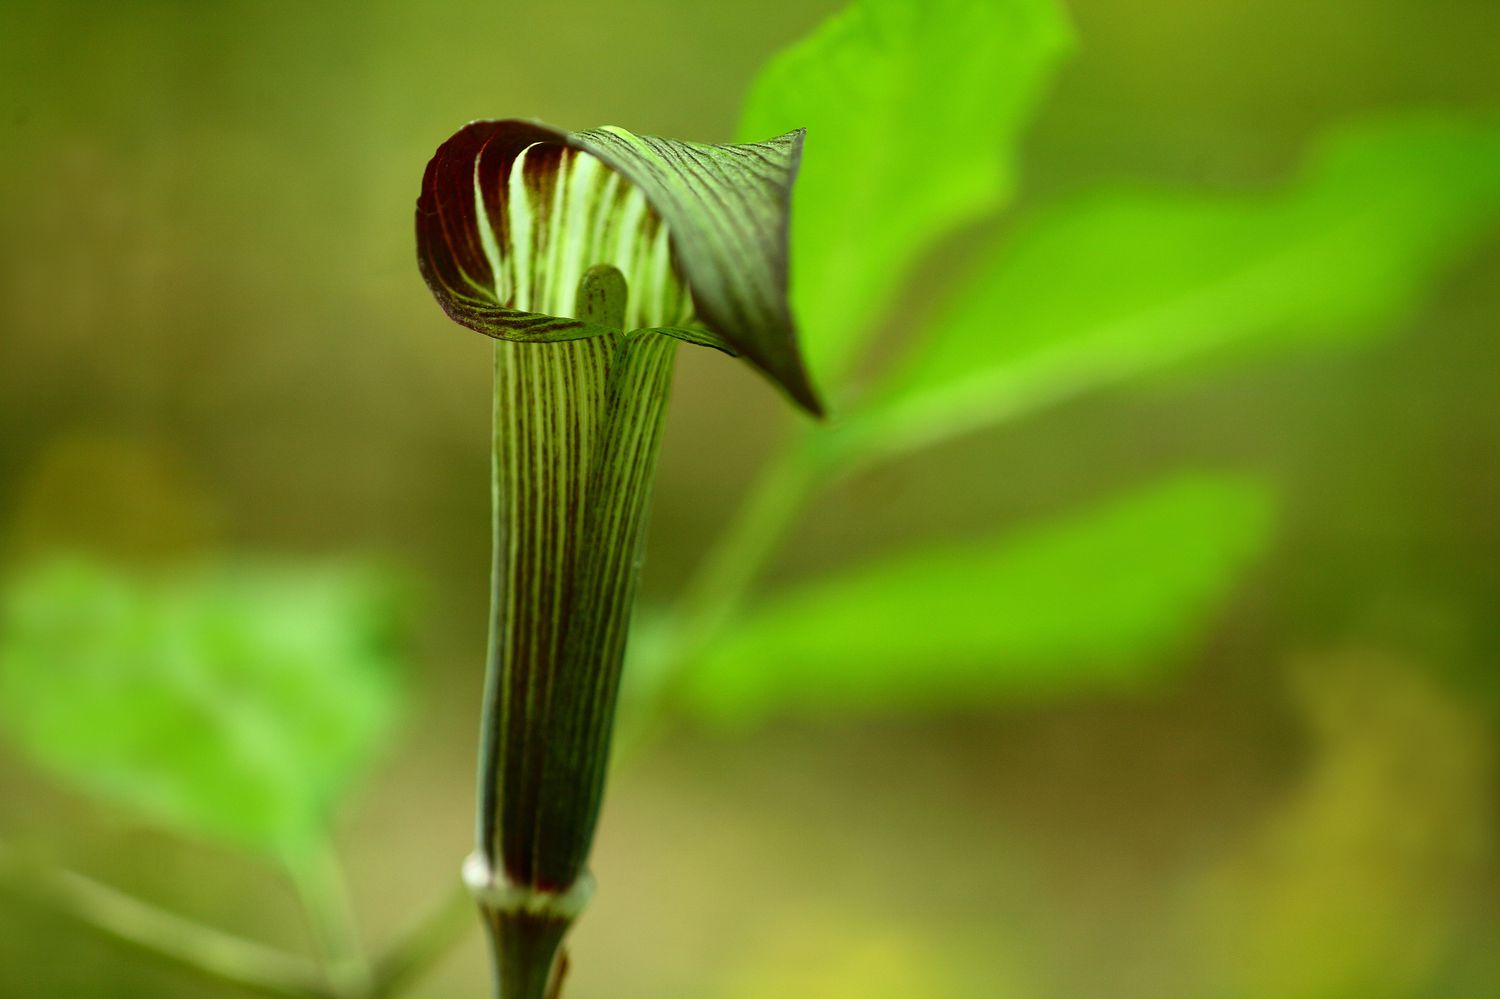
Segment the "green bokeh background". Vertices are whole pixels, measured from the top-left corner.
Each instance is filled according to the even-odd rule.
[[[1284,492],[1277,541],[1170,680],[1139,691],[872,721],[786,721],[738,734],[676,726],[621,767],[610,790],[594,865],[601,890],[575,936],[570,994],[582,996],[1500,995],[1500,844],[1496,835],[1500,628],[1500,243],[1492,240],[1447,276],[1419,322],[1359,353],[1282,355],[1202,378],[1096,393],[1042,417],[869,469],[820,499],[774,566],[768,582],[802,579],[858,555],[990,532],[1186,465],[1261,471]],[[467,3],[6,2],[0,53],[0,537],[8,565],[61,545],[93,547],[147,566],[209,552],[379,555],[417,579],[421,593],[405,732],[340,827],[367,936],[381,941],[450,883],[471,836],[473,756],[487,583],[488,343],[445,320],[416,276],[410,212],[426,157],[462,121],[512,115],[714,141],[732,137],[743,92],[761,62],[838,6],[824,0],[585,0]],[[1284,178],[1313,136],[1349,114],[1407,105],[1500,106],[1500,7],[1491,0],[1072,0],[1080,48],[1025,144],[1021,210],[1104,180],[1249,190]],[[176,840],[57,788],[14,755],[0,752],[0,835],[40,840],[68,863],[170,906],[297,949],[305,946],[292,897],[239,853]],[[715,353],[684,351],[669,419],[643,589],[649,602],[677,589],[793,416],[764,382]],[[8,895],[0,896],[0,996],[232,996]],[[486,972],[477,931],[415,991],[420,996],[477,995]],[[924,271],[913,304],[938,287],[973,232],[955,238]]]

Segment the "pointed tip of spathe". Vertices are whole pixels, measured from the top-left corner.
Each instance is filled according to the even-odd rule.
[[[790,396],[804,411],[815,419],[826,420],[829,414],[813,383],[800,350],[794,353],[794,370],[787,373],[791,376],[776,378]],[[800,170],[807,128],[797,127],[786,132],[777,138],[790,140],[791,147],[788,187],[789,191]]]
[[[802,366],[798,365],[797,369],[792,377],[781,376],[773,378],[800,408],[810,416],[819,420],[826,420],[829,414],[808,373]]]

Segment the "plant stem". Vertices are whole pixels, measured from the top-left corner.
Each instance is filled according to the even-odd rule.
[[[60,868],[24,866],[8,847],[0,842],[0,875],[54,908],[108,936],[143,949],[200,973],[267,995],[296,999],[340,999],[340,993],[329,984],[322,970],[313,962],[207,926],[143,901],[79,873]]]
[[[561,945],[573,919],[544,919],[516,913],[486,914],[497,922],[491,933],[496,952],[494,967],[495,995],[501,999],[555,999],[560,996],[562,976],[567,960]]]

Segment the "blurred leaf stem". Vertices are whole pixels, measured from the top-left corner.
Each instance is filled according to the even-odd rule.
[[[329,843],[325,841],[302,855],[288,860],[285,866],[305,912],[316,946],[328,975],[340,995],[368,995],[372,987],[371,968],[360,942],[348,886],[341,862]]]
[[[289,999],[378,999],[398,994],[445,955],[472,926],[473,901],[461,884],[420,917],[374,960],[367,959],[359,945],[342,871],[331,851],[289,871],[317,939],[321,959],[313,960],[212,927],[152,904],[81,873],[48,863],[33,863],[14,848],[0,840],[0,882],[110,937],[208,976],[261,994]]]
[[[680,597],[658,687],[647,702],[665,707],[682,672],[732,619],[739,606],[807,502],[839,469],[827,458],[826,437],[817,426],[801,425],[763,468],[749,494],[699,566]]]
[[[264,994],[299,999],[341,999],[318,963],[208,926],[150,904],[79,873],[57,866],[25,863],[12,848],[0,842],[0,880],[107,935],[208,975]]]

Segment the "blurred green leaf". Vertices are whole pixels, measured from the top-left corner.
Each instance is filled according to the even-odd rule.
[[[687,676],[686,703],[697,713],[723,722],[748,722],[770,713],[852,714],[965,707],[1002,698],[1063,692],[1083,687],[1130,687],[1156,677],[1165,656],[1188,640],[1268,538],[1272,503],[1266,487],[1254,479],[1191,476],[1175,479],[1098,508],[1018,534],[891,558],[786,592],[744,620]]]
[[[1051,0],[857,0],[811,35],[771,61],[750,90],[739,133],[752,141],[806,127],[808,147],[794,195],[790,290],[816,380],[830,391],[873,324],[895,298],[913,263],[948,231],[1000,207],[1013,192],[1016,143],[1057,63],[1072,45],[1070,31],[1060,8]]]
[[[1042,214],[987,255],[970,283],[848,433],[851,445],[879,452],[903,450],[1037,408],[1074,394],[1234,347],[1264,349],[1370,337],[1407,320],[1443,270],[1500,221],[1500,122],[1429,113],[1387,119],[1344,129],[1320,146],[1300,178],[1285,191],[1254,196],[1135,191],[1096,192]]]
[[[217,568],[165,579],[140,579],[83,561],[58,561],[24,574],[7,589],[0,612],[0,726],[34,761],[81,788],[126,804],[185,832],[221,839],[293,860],[324,836],[332,807],[387,737],[396,707],[391,591],[371,573],[344,568]]]

